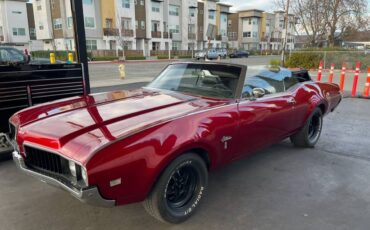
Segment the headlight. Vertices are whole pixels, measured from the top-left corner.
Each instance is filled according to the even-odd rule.
[[[73,177],[77,177],[77,174],[76,165],[73,161],[69,161],[69,169],[71,173],[71,174]]]

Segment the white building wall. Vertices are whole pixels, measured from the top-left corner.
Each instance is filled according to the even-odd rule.
[[[51,20],[50,5],[50,1],[46,0],[39,0],[33,2],[33,7],[35,22],[36,36],[38,40],[45,40],[52,39],[52,27]],[[37,8],[41,6],[41,9]]]
[[[26,2],[16,1],[0,1],[0,15],[1,21],[2,33],[4,37],[4,42],[7,43],[27,44],[30,40],[29,33],[29,29],[27,15]],[[17,34],[13,34],[13,29],[17,30]],[[22,32],[22,35],[19,35],[19,28]],[[23,34],[23,28],[25,33]]]

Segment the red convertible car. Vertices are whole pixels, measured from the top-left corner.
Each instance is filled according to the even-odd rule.
[[[164,222],[179,223],[185,220],[196,210],[204,195],[207,187],[208,172],[214,169],[289,137],[294,145],[301,147],[313,147],[319,139],[323,122],[323,116],[336,108],[342,97],[336,84],[313,82],[306,70],[293,71],[277,67],[250,67],[219,63],[175,63],[169,65],[146,87],[136,90],[94,94],[82,97],[75,97],[38,105],[19,112],[10,118],[11,136],[15,149],[13,156],[14,161],[21,170],[50,184],[61,187],[83,202],[108,207],[142,201],[147,211],[156,218]]]

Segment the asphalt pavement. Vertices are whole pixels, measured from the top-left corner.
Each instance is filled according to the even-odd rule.
[[[147,214],[140,203],[107,209],[95,207],[81,203],[66,192],[56,189],[18,171],[11,161],[0,162],[0,229],[12,230],[25,229],[29,230],[52,229],[86,229],[90,230],[101,229],[209,229],[298,230],[305,229],[368,230],[370,225],[370,158],[369,147],[370,108],[368,99],[344,99],[337,110],[324,119],[323,133],[317,147],[310,149],[294,148],[288,140],[264,150],[244,159],[231,164],[210,174],[208,191],[199,209],[191,219],[181,225],[169,225],[158,222]]]

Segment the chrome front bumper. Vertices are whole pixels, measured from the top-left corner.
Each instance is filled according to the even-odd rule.
[[[84,189],[79,190],[73,187],[67,185],[61,181],[34,171],[27,167],[22,156],[15,150],[12,155],[13,155],[13,159],[17,167],[22,171],[30,175],[35,177],[43,182],[44,182],[53,186],[61,188],[69,192],[76,198],[81,201],[92,205],[106,207],[110,207],[115,206],[115,200],[107,200],[102,197],[99,192],[97,187],[91,187]]]

